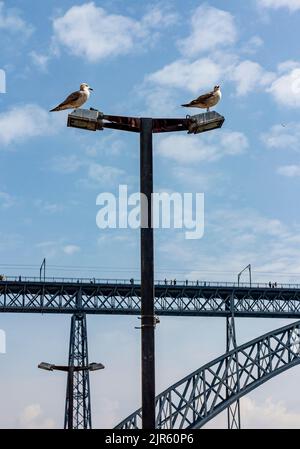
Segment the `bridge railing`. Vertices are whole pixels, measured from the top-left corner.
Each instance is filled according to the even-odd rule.
[[[74,277],[51,277],[41,278],[38,276],[23,276],[6,276],[0,277],[0,281],[17,282],[24,282],[33,283],[37,282],[58,283],[85,284],[130,285],[140,285],[140,279],[120,279],[112,278],[108,279],[91,277],[80,278]],[[241,283],[233,282],[225,282],[189,280],[181,280],[177,281],[164,279],[166,280],[156,280],[154,285],[158,286],[173,287],[179,286],[184,287],[205,287],[222,288],[226,287],[231,288],[269,288],[298,289],[300,288],[300,284],[288,283],[279,283],[275,284],[263,283],[249,283],[245,282]]]

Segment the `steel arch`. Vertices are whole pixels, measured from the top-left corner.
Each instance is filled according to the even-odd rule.
[[[203,366],[162,392],[156,399],[156,428],[163,429],[171,429],[175,428],[186,429],[200,428],[211,419],[249,392],[275,376],[300,363],[300,320],[291,324],[263,335],[234,349]],[[121,429],[137,429],[141,427],[141,409],[139,409],[115,427]]]

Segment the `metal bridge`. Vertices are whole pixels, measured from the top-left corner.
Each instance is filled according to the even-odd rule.
[[[140,285],[128,280],[67,279],[63,278],[46,278],[42,280],[36,278],[12,277],[0,282],[0,312],[45,313],[70,313],[135,315],[140,314],[141,304],[140,296],[141,290]],[[257,317],[300,318],[300,284],[280,284],[275,288],[271,288],[266,284],[243,284],[208,282],[182,282],[171,285],[162,281],[157,281],[155,287],[155,310],[157,315],[178,316],[210,316],[229,317],[232,308],[235,317]]]
[[[227,408],[243,396],[275,376],[300,363],[300,321],[270,332],[243,345],[239,346],[207,364],[178,382],[157,396],[156,401],[156,429],[193,429],[201,427],[218,414]],[[122,429],[136,429],[141,428],[141,408],[115,427]]]
[[[156,315],[175,316],[211,316],[226,317],[226,353],[180,381],[158,396],[156,404],[157,410],[156,427],[161,428],[193,428],[200,427],[221,411],[227,408],[228,428],[241,428],[239,398],[272,377],[299,363],[300,342],[300,322],[275,331],[239,347],[236,342],[235,327],[235,317],[300,318],[300,284],[279,284],[275,286],[263,283],[243,283],[184,281],[180,282],[163,280],[155,282],[155,311]],[[138,281],[130,280],[107,280],[91,278],[80,279],[74,278],[48,278],[44,277],[6,277],[0,281],[0,313],[57,313],[72,314],[72,323],[77,322],[81,347],[87,350],[78,352],[78,344],[71,326],[70,355],[77,352],[76,361],[71,363],[78,369],[88,365],[87,348],[87,333],[85,315],[93,314],[141,315],[141,287]],[[83,382],[74,383],[73,421],[76,428],[91,428],[91,401],[86,389],[89,384],[89,373],[87,370]],[[136,428],[140,427],[141,411],[139,410],[120,424],[117,428]],[[68,400],[70,392],[66,399],[66,413],[72,413]],[[88,416],[87,421],[81,418]]]

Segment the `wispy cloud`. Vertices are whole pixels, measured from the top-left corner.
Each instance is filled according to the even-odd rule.
[[[45,418],[40,404],[30,404],[24,408],[19,418],[19,422],[20,428],[31,429],[41,429],[54,428],[55,424],[54,420],[50,418]]]
[[[67,245],[63,247],[63,252],[68,255],[72,255],[80,251],[80,247],[76,245]]]
[[[291,12],[296,11],[300,9],[300,0],[257,0],[258,5],[265,8],[270,8],[274,9],[285,8],[289,9]]]
[[[158,154],[162,156],[182,164],[187,165],[202,161],[213,162],[218,160],[226,156],[232,156],[241,154],[247,150],[248,146],[248,141],[246,137],[243,133],[226,131],[221,134],[207,135],[198,136],[191,139],[190,136],[183,135],[177,136],[170,136],[161,138],[157,146]]]
[[[285,165],[277,168],[277,173],[284,176],[289,177],[299,177],[300,175],[300,165]]]
[[[16,204],[16,200],[13,196],[6,192],[0,191],[0,207],[5,208],[9,208]]]
[[[23,37],[28,37],[33,31],[33,27],[29,24],[22,18],[20,13],[18,9],[14,8],[9,8],[5,5],[4,1],[0,1],[0,29],[10,33],[17,34],[22,34]]]
[[[105,166],[97,163],[90,163],[88,170],[88,182],[93,184],[95,186],[111,186],[117,182],[121,183],[121,181],[126,175],[125,171],[116,167],[109,166]]]
[[[31,138],[41,136],[47,136],[54,134],[60,130],[63,124],[59,117],[49,114],[46,110],[35,104],[25,104],[27,105],[14,106],[0,114],[0,143],[3,145],[7,145],[19,143]]]
[[[293,150],[300,151],[300,123],[291,122],[284,124],[277,124],[271,127],[270,130],[262,134],[261,137],[262,140],[267,147],[271,149],[281,149],[286,151]]]
[[[37,200],[35,200],[34,204],[39,210],[48,214],[54,214],[58,212],[61,212],[64,208],[63,204],[53,203],[43,200],[39,199]]]
[[[80,252],[81,247],[72,243],[66,244],[66,243],[65,239],[60,239],[58,240],[54,240],[41,242],[36,245],[36,246],[41,252],[44,258],[45,257],[46,257],[50,259],[60,256],[65,255],[71,256],[79,252]]]
[[[29,55],[31,57],[32,61],[36,67],[38,67],[42,72],[46,72],[47,71],[47,67],[50,57],[50,56],[46,54],[38,53],[34,50],[30,52]]]

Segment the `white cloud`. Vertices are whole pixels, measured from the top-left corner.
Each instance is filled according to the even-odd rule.
[[[243,153],[248,147],[248,141],[244,133],[225,131],[220,134],[216,134],[212,136],[207,135],[195,136],[191,139],[191,136],[183,135],[169,135],[171,136],[161,138],[157,146],[157,150],[160,155],[175,161],[181,164],[191,164],[202,161],[213,162],[225,156],[231,156]]]
[[[12,207],[15,203],[15,199],[9,194],[6,192],[0,191],[0,207],[5,208],[5,209],[8,208]]]
[[[183,89],[199,95],[205,89],[210,89],[216,84],[222,85],[226,80],[236,85],[236,95],[242,96],[254,91],[258,91],[271,94],[277,102],[286,106],[295,107],[300,107],[300,62],[290,60],[280,63],[274,71],[267,70],[258,62],[248,59],[242,59],[242,53],[254,53],[263,44],[263,40],[258,36],[254,36],[237,50],[234,45],[237,40],[237,33],[233,16],[229,13],[203,4],[193,14],[191,20],[191,33],[189,37],[178,42],[179,47],[184,57],[179,58],[156,71],[147,75],[141,88],[147,108],[152,112],[157,104],[160,111],[170,109],[171,103],[170,99],[175,96],[175,89]],[[200,52],[204,54],[199,57]]]
[[[204,4],[200,6],[192,13],[191,24],[191,32],[189,36],[182,40],[178,41],[179,48],[183,55],[190,57],[195,56],[202,52],[225,46],[234,44],[237,38],[237,33],[234,18],[230,13]]]
[[[147,13],[143,16],[141,21],[143,26],[147,29],[163,27],[167,27],[174,24],[178,21],[178,17],[177,13],[171,11],[167,8],[161,3],[160,5],[150,7]]]
[[[242,50],[244,53],[253,54],[257,52],[257,51],[264,43],[263,39],[259,36],[255,35],[250,38],[243,47]]]
[[[277,67],[278,73],[284,73],[288,71],[292,70],[295,68],[299,68],[299,62],[294,60],[286,60],[286,61],[279,63]]]
[[[286,428],[299,428],[300,414],[288,410],[283,401],[274,402],[274,400],[270,397],[265,400],[261,405],[252,399],[247,397],[243,397],[241,403],[241,414],[242,422],[246,422],[247,428],[271,428],[275,429]]]
[[[35,51],[31,51],[29,54],[33,62],[40,70],[44,72],[47,71],[47,67],[50,57],[49,55],[42,54],[38,53]]]
[[[262,140],[267,147],[273,149],[282,149],[287,150],[291,149],[296,151],[300,151],[300,123],[295,123],[291,123],[283,124],[279,124],[272,126],[270,130],[261,136]]]
[[[253,399],[247,395],[241,398],[240,402],[241,406],[241,420],[243,429],[278,429],[299,428],[300,414],[296,412],[290,411],[283,401],[275,401],[272,397],[268,397],[264,400],[260,401]],[[224,413],[218,415],[215,419],[208,423],[205,428],[215,429],[222,428],[227,425],[226,414]]]
[[[32,404],[25,407],[19,419],[20,424],[20,428],[31,429],[39,429],[54,428],[55,422],[51,419],[43,417],[43,412],[39,404]]]
[[[124,175],[125,173],[124,171],[115,167],[108,166],[104,166],[100,164],[96,163],[91,163],[88,170],[88,176],[91,181],[100,185],[109,185],[120,179],[120,177]]]
[[[62,256],[64,254],[69,255],[73,255],[79,252],[81,249],[78,245],[72,244],[66,244],[65,239],[61,239],[56,241],[55,240],[41,242],[36,245],[36,247],[42,251],[43,256],[50,259],[58,256]]]
[[[300,236],[300,227],[296,224],[287,224],[275,217],[266,216],[253,209],[245,208],[236,210],[227,208],[225,209],[214,207],[214,210],[206,210],[205,218],[206,234],[200,245],[189,244],[180,233],[170,242],[163,242],[159,250],[163,256],[172,253],[174,257],[185,261],[186,267],[193,266],[192,271],[182,271],[181,278],[212,280],[232,281],[235,274],[239,272],[242,267],[251,263],[253,271],[253,282],[267,282],[271,280],[279,282],[298,282],[300,266],[299,252]]]
[[[295,11],[299,9],[300,9],[300,0],[257,0],[259,5],[259,6],[277,9],[284,7],[288,8],[291,11]]]
[[[49,114],[46,110],[35,104],[27,104],[23,106],[15,106],[4,112],[0,113],[0,143],[3,145],[7,145],[22,142],[27,139],[39,136],[46,136],[56,133],[63,124],[59,117]]]
[[[20,33],[24,36],[29,36],[33,31],[32,26],[26,23],[20,16],[18,10],[6,8],[6,7],[3,1],[0,1],[0,29],[16,34]]]
[[[54,203],[50,203],[50,202],[38,199],[38,200],[35,201],[34,204],[39,210],[45,212],[49,214],[53,214],[62,211],[64,208],[62,204]]]
[[[300,165],[284,165],[286,166],[282,166],[278,167],[277,172],[279,174],[288,177],[299,177],[300,175]]]
[[[80,247],[76,245],[67,245],[63,247],[63,252],[68,255],[72,255],[80,251]]]
[[[261,65],[255,62],[249,60],[245,60],[237,65],[235,67],[232,74],[232,80],[237,83],[236,90],[237,95],[243,95],[247,94],[251,91],[256,90],[262,87],[269,86],[274,78],[275,77],[275,73],[265,71]]]
[[[196,94],[200,89],[210,87],[215,84],[220,80],[222,71],[220,65],[209,58],[202,58],[192,62],[185,59],[180,59],[147,76],[146,80],[153,82],[158,85],[179,88],[184,88]]]
[[[281,105],[291,107],[300,107],[300,65],[298,62],[298,67],[295,66],[295,61],[292,69],[291,62],[292,61],[288,61],[288,64],[284,65],[282,63],[279,67],[280,71],[290,68],[291,70],[274,80],[270,87],[266,90],[272,94],[275,100]]]
[[[146,76],[145,83],[149,82],[153,85],[147,90],[144,85],[143,89],[146,99],[149,97],[151,103],[151,97],[158,98],[162,87],[164,88],[163,96],[159,103],[160,105],[164,99],[168,100],[171,93],[171,89],[181,89],[188,90],[195,95],[199,94],[204,89],[210,89],[216,84],[221,84],[225,81],[233,82],[236,86],[236,94],[240,96],[248,94],[252,91],[265,90],[270,89],[273,81],[276,79],[276,73],[265,70],[259,63],[249,60],[239,60],[237,56],[228,52],[220,54],[215,53],[208,57],[205,57],[191,61],[187,59],[178,59],[159,70]]]
[[[91,62],[96,62],[105,58],[129,53],[137,48],[141,48],[143,44],[148,43],[157,38],[157,31],[172,24],[176,19],[175,15],[167,12],[165,9],[153,8],[139,21],[126,16],[114,14],[110,14],[103,8],[96,6],[94,2],[90,2],[79,6],[73,6],[62,16],[57,18],[53,21],[54,35],[54,39],[57,43],[62,45],[72,54],[88,59]]]
[[[67,174],[74,173],[82,166],[86,163],[75,155],[71,155],[69,156],[60,156],[55,158],[52,163],[52,169],[60,173]]]
[[[219,182],[224,180],[224,176],[220,172],[214,173],[209,173],[206,171],[199,171],[199,167],[179,166],[177,165],[172,167],[172,173],[173,177],[176,182],[180,182],[186,188],[187,186],[202,192],[207,191],[213,187],[216,188]],[[164,188],[160,190],[165,193],[168,190]]]

